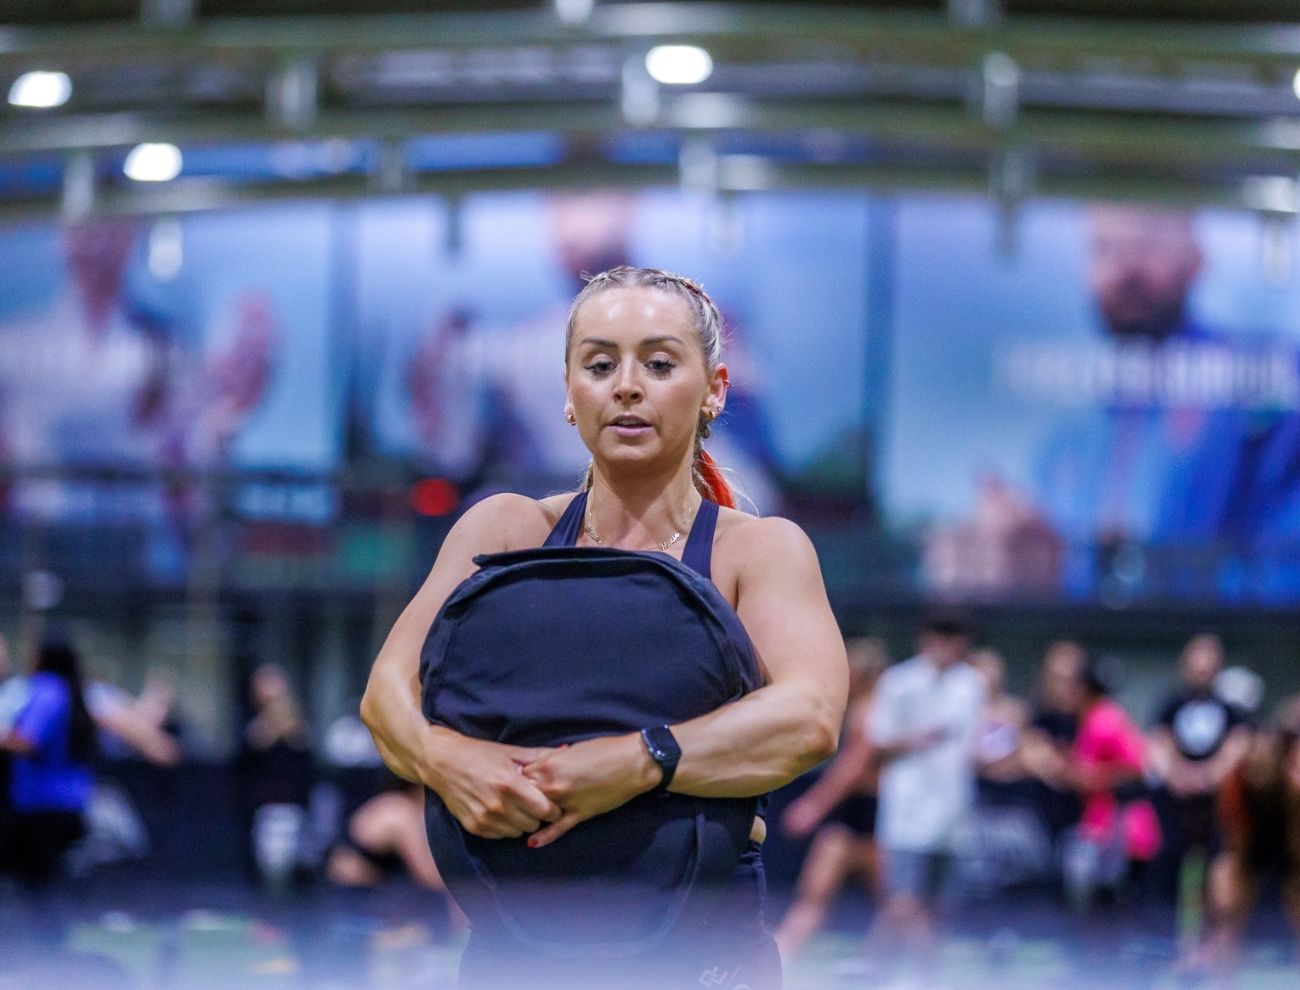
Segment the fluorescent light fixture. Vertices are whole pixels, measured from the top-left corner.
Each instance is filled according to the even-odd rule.
[[[646,70],[653,79],[662,84],[689,85],[702,82],[710,76],[713,66],[711,57],[704,49],[694,46],[667,45],[651,48],[646,57]]]
[[[1297,70],[1293,79],[1293,91],[1298,99],[1300,99],[1300,69]]]
[[[127,156],[123,170],[126,176],[136,181],[147,182],[165,182],[173,179],[181,172],[183,160],[180,150],[175,145],[146,143],[136,146]]]
[[[70,97],[72,88],[70,78],[64,72],[30,71],[16,79],[9,90],[8,101],[11,105],[32,108],[52,108],[64,105]]]
[[[580,23],[589,17],[594,7],[594,0],[554,0],[555,11],[559,19],[567,23]]]

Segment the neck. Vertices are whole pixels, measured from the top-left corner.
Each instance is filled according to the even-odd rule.
[[[693,520],[701,498],[694,488],[689,461],[683,467],[666,474],[629,477],[604,470],[598,463],[594,468],[592,486],[588,496],[588,520],[605,544],[612,546],[653,546],[671,538],[676,531],[684,535]]]

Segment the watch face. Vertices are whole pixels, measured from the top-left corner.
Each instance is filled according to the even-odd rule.
[[[680,749],[670,730],[664,727],[645,730],[644,736],[649,750],[653,758],[659,763],[676,762],[680,757]]]

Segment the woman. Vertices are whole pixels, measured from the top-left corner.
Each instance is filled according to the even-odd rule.
[[[12,755],[10,794],[11,813],[0,844],[6,867],[24,887],[37,892],[47,889],[56,877],[62,856],[84,833],[83,814],[91,794],[92,776],[89,764],[95,749],[95,726],[84,702],[79,659],[70,642],[48,636],[40,645],[27,686],[27,699],[10,729],[0,740],[0,747]]]
[[[592,278],[572,305],[565,346],[566,416],[593,456],[582,492],[541,499],[500,494],[475,505],[453,526],[425,583],[395,625],[377,658],[361,710],[386,761],[400,776],[426,784],[469,836],[513,841],[527,834],[528,848],[544,848],[584,822],[668,783],[668,792],[708,798],[742,798],[769,793],[833,753],[848,691],[845,657],[810,542],[796,526],[778,518],[757,519],[734,509],[727,485],[701,445],[711,423],[725,407],[729,373],[721,360],[721,320],[711,300],[691,281],[657,269],[617,268]],[[762,662],[763,686],[728,705],[666,728],[671,737],[651,747],[643,733],[619,732],[555,748],[504,745],[428,723],[421,708],[418,662],[427,634],[446,598],[476,572],[478,555],[542,546],[564,521],[576,545],[666,554],[679,561],[692,539],[680,539],[703,518],[716,519],[714,535],[704,551],[713,586],[739,617]],[[779,986],[779,959],[755,917],[758,934],[745,948],[761,980],[746,978],[752,986]],[[620,626],[619,615],[593,616],[616,657],[621,639],[654,637],[655,630]],[[462,964],[462,983],[489,980],[476,970],[475,931]]]
[[[1245,758],[1227,775],[1217,797],[1217,811],[1224,837],[1224,847],[1213,861],[1210,873],[1210,927],[1206,958],[1218,985],[1230,986],[1232,971],[1239,964],[1240,947],[1248,923],[1269,876],[1276,878],[1283,905],[1300,954],[1300,697],[1284,706],[1275,721],[1252,732]]]

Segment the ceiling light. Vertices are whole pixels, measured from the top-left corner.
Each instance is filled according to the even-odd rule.
[[[1297,69],[1293,81],[1293,90],[1297,98],[1300,99],[1300,69]]]
[[[713,66],[711,57],[704,49],[693,46],[669,45],[652,48],[646,56],[646,70],[653,79],[662,84],[690,85],[702,82],[710,76]]]
[[[123,170],[127,177],[136,181],[149,182],[165,182],[175,178],[182,170],[182,154],[176,146],[169,144],[153,144],[147,143],[136,146],[128,155],[124,164]]]
[[[61,106],[67,102],[71,94],[71,83],[68,75],[62,72],[30,71],[20,76],[11,86],[7,101],[14,106],[37,108],[51,108]]]
[[[588,18],[592,12],[594,5],[594,0],[553,0],[557,16],[566,23],[580,23]]]

